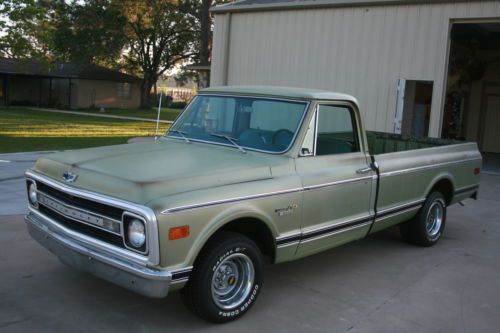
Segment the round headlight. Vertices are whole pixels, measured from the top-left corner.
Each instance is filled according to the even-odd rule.
[[[129,223],[128,228],[128,238],[130,245],[131,245],[136,248],[139,248],[143,246],[146,240],[145,227],[143,222],[137,219],[134,219]]]
[[[28,194],[29,200],[32,205],[36,205],[38,202],[37,190],[36,185],[35,183],[31,183],[29,186]]]

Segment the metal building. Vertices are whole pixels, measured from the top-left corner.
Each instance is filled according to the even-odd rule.
[[[482,152],[500,153],[500,1],[348,0],[244,0],[212,8],[215,20],[211,75],[211,85],[252,85],[256,84],[290,86],[322,89],[347,93],[357,97],[368,129],[417,136],[445,137],[478,141]]]

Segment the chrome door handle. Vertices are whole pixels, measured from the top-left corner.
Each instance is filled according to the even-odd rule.
[[[371,167],[368,167],[364,168],[356,170],[356,173],[359,174],[364,174],[369,172],[373,170],[372,169]]]

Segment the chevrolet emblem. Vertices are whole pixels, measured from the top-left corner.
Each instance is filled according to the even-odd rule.
[[[68,171],[67,171],[63,173],[63,179],[67,182],[75,182],[78,177],[78,175],[70,172]]]

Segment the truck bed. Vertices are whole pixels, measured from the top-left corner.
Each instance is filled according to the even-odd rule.
[[[444,194],[449,205],[476,195],[479,182],[479,171],[481,167],[481,156],[475,143],[471,143],[452,140],[428,138],[417,139],[404,137],[399,135],[377,132],[367,132],[367,139],[370,153],[378,166],[378,173],[377,212],[381,217],[379,222],[374,224],[373,232],[409,219],[415,214],[415,210],[421,207],[429,193],[436,189]]]
[[[434,138],[420,138],[408,137],[396,134],[372,131],[367,131],[366,133],[370,154],[376,155],[397,152],[427,148],[445,146],[466,143],[462,141]]]

